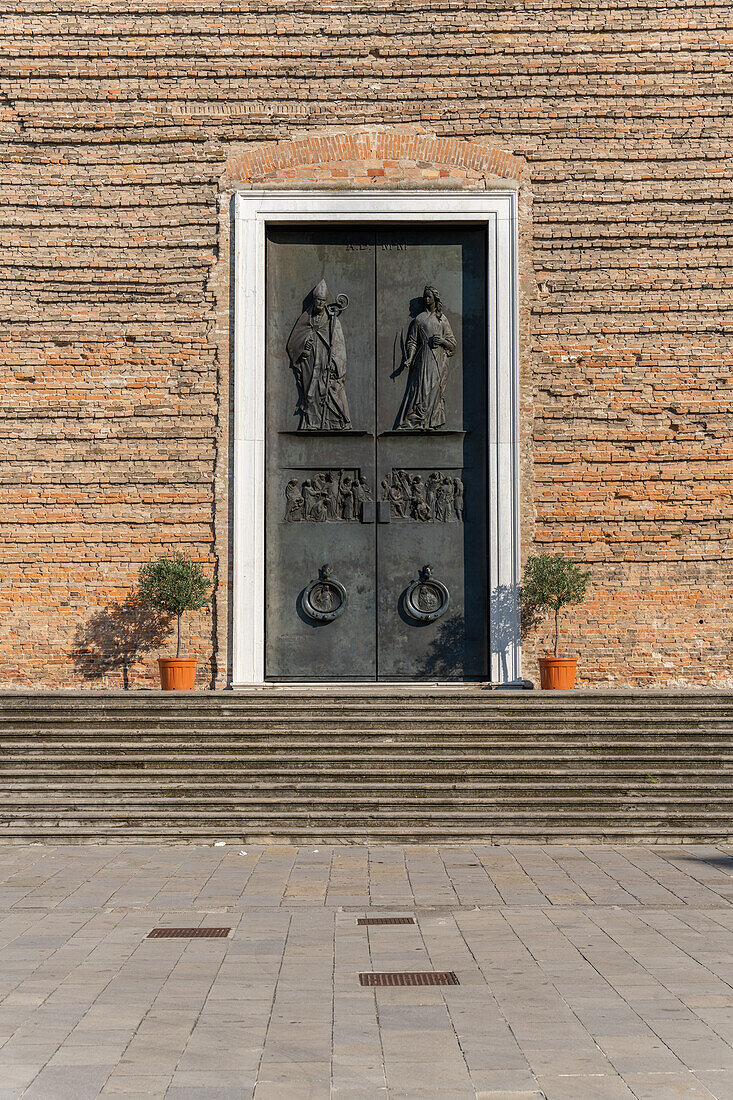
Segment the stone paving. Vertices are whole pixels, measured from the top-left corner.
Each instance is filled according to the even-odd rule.
[[[0,847],[0,1100],[85,1100],[93,1097],[198,1100],[365,1100],[411,1098],[518,1100],[733,1099],[733,849],[721,847],[519,846],[408,847],[40,846]],[[459,987],[361,988],[359,971],[456,970]],[[147,939],[148,931],[157,926],[230,925],[228,939]],[[414,915],[416,925],[358,926],[358,916]]]

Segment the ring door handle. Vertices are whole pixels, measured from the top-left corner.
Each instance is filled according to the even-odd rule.
[[[346,608],[348,597],[345,587],[332,577],[332,570],[329,564],[324,564],[319,571],[319,578],[311,582],[304,591],[302,599],[302,604],[305,614],[314,621],[321,622],[330,622],[340,616]]]
[[[418,580],[411,583],[405,593],[404,604],[407,614],[416,621],[426,623],[433,622],[445,614],[450,604],[450,594],[445,584],[432,578],[432,569],[431,565],[425,565],[420,571]]]

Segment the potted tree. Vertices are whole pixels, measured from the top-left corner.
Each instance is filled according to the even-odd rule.
[[[522,614],[526,619],[536,622],[547,613],[554,612],[554,654],[539,658],[541,688],[569,690],[574,687],[577,668],[577,657],[558,656],[560,612],[564,607],[582,602],[585,597],[590,574],[562,555],[539,554],[529,557],[525,565],[521,593]]]
[[[207,579],[199,563],[193,561],[180,551],[168,557],[164,556],[142,566],[139,573],[138,592],[141,602],[150,607],[176,617],[177,623],[177,645],[175,658],[158,658],[161,686],[163,690],[193,690],[195,682],[197,660],[193,658],[181,658],[181,617],[184,612],[198,610],[207,604],[212,585]]]

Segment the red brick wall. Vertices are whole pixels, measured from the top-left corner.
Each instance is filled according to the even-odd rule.
[[[707,4],[525,4],[508,8],[440,2],[312,5],[212,3],[44,5],[22,1],[0,19],[4,58],[1,297],[4,369],[2,579],[0,586],[0,683],[120,686],[124,653],[134,651],[139,625],[122,609],[139,564],[155,553],[181,545],[207,564],[218,583],[212,611],[190,618],[188,646],[207,660],[201,683],[226,681],[228,646],[230,354],[229,197],[235,185],[488,187],[521,184],[521,386],[523,549],[562,550],[593,566],[593,596],[568,622],[586,684],[731,683],[731,383],[730,118],[722,74],[729,68],[730,9]],[[152,683],[157,637],[127,672],[132,683]],[[546,638],[542,634],[527,641],[527,674]]]

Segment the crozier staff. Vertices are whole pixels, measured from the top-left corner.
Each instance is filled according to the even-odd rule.
[[[324,279],[311,292],[311,307],[302,313],[295,325],[287,342],[287,351],[299,390],[300,429],[313,430],[343,430],[352,428],[345,386],[346,370],[346,346],[338,314],[342,306],[328,306],[328,289]]]
[[[445,393],[450,359],[456,351],[457,343],[449,323],[443,312],[440,295],[434,286],[426,285],[423,292],[423,310],[412,322],[409,328],[402,362],[396,374],[405,369],[409,371],[405,394],[395,425],[395,429],[436,429],[445,425]]]

